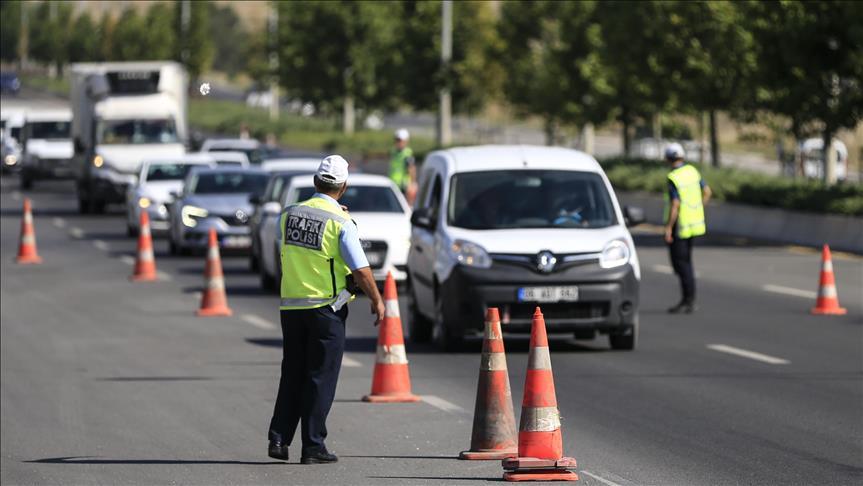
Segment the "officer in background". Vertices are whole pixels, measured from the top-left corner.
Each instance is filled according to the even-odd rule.
[[[394,137],[394,146],[390,153],[389,174],[390,179],[406,194],[412,183],[416,181],[416,172],[415,161],[412,150],[408,145],[410,136],[408,130],[403,128],[396,130]]]
[[[288,461],[288,450],[298,425],[301,421],[302,464],[335,463],[339,458],[327,450],[324,443],[327,436],[326,420],[334,398],[345,343],[345,322],[348,315],[347,302],[353,299],[357,286],[371,299],[371,312],[377,316],[376,325],[383,321],[385,308],[359,239],[356,225],[337,201],[347,189],[348,163],[342,156],[332,155],[323,159],[314,177],[316,192],[309,200],[287,207],[280,217],[280,251],[282,271],[280,313],[283,336],[283,356],[279,389],[269,430],[268,456]]]
[[[668,186],[665,197],[665,209],[664,213],[665,229],[664,238],[669,247],[671,264],[680,281],[682,292],[682,299],[678,304],[668,309],[668,313],[691,313],[696,310],[695,301],[696,284],[692,258],[693,239],[706,233],[704,206],[710,198],[711,191],[696,168],[684,162],[685,152],[680,144],[672,143],[665,149],[665,158],[672,168],[668,175]]]

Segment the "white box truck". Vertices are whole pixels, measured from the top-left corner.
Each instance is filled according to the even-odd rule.
[[[124,203],[127,187],[135,183],[139,166],[144,159],[177,156],[185,154],[188,137],[187,106],[188,74],[180,64],[173,62],[116,62],[112,63],[80,63],[71,65],[71,86],[70,101],[73,113],[72,128],[78,201],[80,213],[103,212],[107,203]]]

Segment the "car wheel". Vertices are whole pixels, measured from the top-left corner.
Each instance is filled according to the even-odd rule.
[[[260,266],[260,264],[259,260],[255,254],[253,249],[251,255],[250,253],[249,262],[250,271],[254,272],[259,270]]]
[[[431,341],[432,337],[433,324],[419,312],[415,296],[412,290],[408,290],[408,296],[409,300],[408,304],[409,312],[409,339],[415,343],[427,343]]]
[[[631,350],[635,349],[637,343],[639,331],[639,316],[636,314],[632,326],[622,332],[609,334],[609,341],[611,349],[618,350]]]
[[[126,232],[128,237],[134,237],[138,236],[138,229],[133,226],[127,222],[127,228]]]
[[[169,252],[170,254],[175,256],[179,254],[179,249],[177,245],[172,237],[170,237],[169,240]]]
[[[106,204],[104,201],[94,200],[90,200],[90,212],[94,214],[104,214],[106,209]]]
[[[435,297],[435,314],[432,327],[432,339],[435,345],[444,351],[449,352],[457,350],[462,345],[463,336],[458,334],[451,329],[451,327],[447,326],[444,317],[444,309],[442,300],[437,294]]]
[[[273,293],[276,289],[276,279],[267,272],[265,265],[259,265],[259,270],[261,287],[265,290]]]
[[[28,176],[26,176],[22,173],[20,177],[20,188],[26,190],[31,189],[33,186],[33,179]]]
[[[80,198],[78,200],[79,213],[82,214],[89,214],[90,212],[90,204],[89,200]]]

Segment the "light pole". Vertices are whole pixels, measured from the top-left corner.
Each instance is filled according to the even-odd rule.
[[[279,116],[278,72],[279,68],[278,50],[279,46],[278,41],[278,10],[274,1],[271,1],[269,5],[268,27],[269,39],[269,57],[270,79],[269,87],[270,95],[270,101],[269,114],[270,120],[277,120]]]
[[[450,64],[452,56],[452,0],[443,0],[442,5],[441,57],[442,70],[445,74],[444,83],[440,91],[440,104],[438,118],[438,126],[437,141],[439,146],[445,146],[450,144],[452,136],[451,129],[451,97],[449,85],[450,81]]]

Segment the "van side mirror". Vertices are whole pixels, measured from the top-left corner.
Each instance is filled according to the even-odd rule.
[[[261,197],[260,195],[255,193],[256,194],[251,194],[248,199],[249,203],[255,206],[257,206],[261,204]]]
[[[173,199],[177,200],[182,198],[182,190],[176,190],[174,191],[170,191],[169,194]]]
[[[644,223],[646,219],[644,215],[644,211],[643,208],[634,206],[624,206],[623,212],[625,223],[627,227],[632,227]]]
[[[423,228],[429,230],[434,230],[434,224],[432,220],[431,212],[431,208],[418,208],[412,213],[410,221],[412,225]]]

